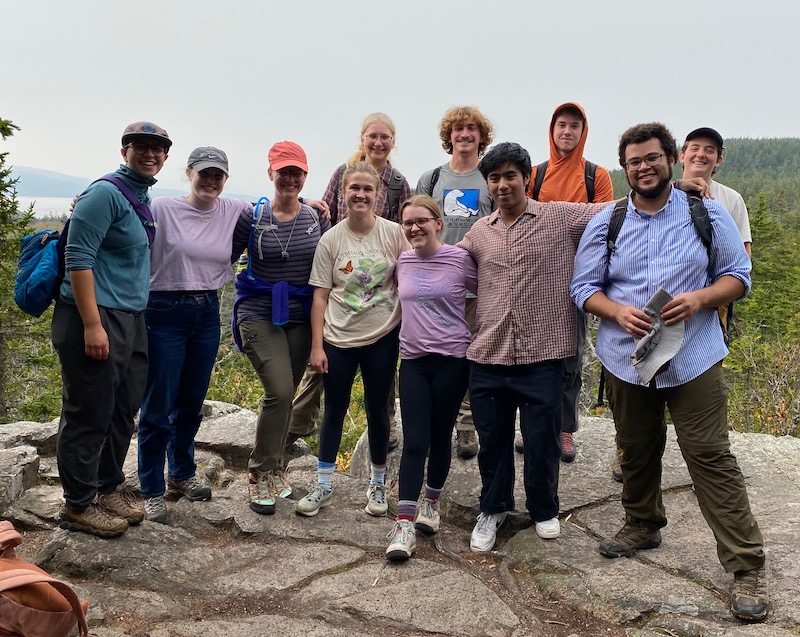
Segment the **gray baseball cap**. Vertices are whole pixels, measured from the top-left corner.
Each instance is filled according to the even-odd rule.
[[[188,158],[187,167],[199,172],[208,168],[217,168],[223,171],[227,175],[229,176],[228,159],[224,151],[214,147],[198,147],[193,150]]]

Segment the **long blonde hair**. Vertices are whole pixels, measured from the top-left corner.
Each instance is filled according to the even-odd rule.
[[[347,160],[346,165],[349,166],[355,163],[365,161],[366,159],[366,154],[363,143],[362,138],[365,132],[370,125],[377,122],[381,122],[386,124],[390,130],[393,137],[396,138],[396,128],[389,116],[381,112],[376,112],[368,115],[363,121],[360,134],[358,147],[355,153]]]

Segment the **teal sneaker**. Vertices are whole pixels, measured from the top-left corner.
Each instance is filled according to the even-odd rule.
[[[270,472],[251,472],[249,479],[249,487],[250,509],[259,514],[274,514],[275,510],[275,488],[273,480],[273,474]]]

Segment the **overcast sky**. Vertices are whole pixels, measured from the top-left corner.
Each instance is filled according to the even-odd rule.
[[[726,137],[799,137],[797,67],[800,62],[800,1],[678,0],[669,3],[614,0],[419,1],[271,0],[143,0],[123,3],[110,0],[4,0],[0,5],[3,65],[0,115],[23,129],[0,146],[12,164],[95,178],[119,164],[119,137],[127,123],[146,118],[166,128],[175,144],[159,177],[159,186],[185,189],[184,164],[193,147],[212,144],[228,152],[231,170],[227,191],[273,196],[266,174],[268,147],[286,138],[304,146],[311,166],[304,194],[318,198],[335,168],[354,152],[363,116],[378,110],[391,115],[398,130],[394,164],[414,186],[421,173],[447,160],[438,140],[438,124],[445,109],[458,104],[475,104],[496,124],[496,141],[518,141],[530,151],[534,163],[548,158],[547,125],[556,104],[576,100],[586,108],[590,128],[585,157],[614,169],[618,137],[628,126],[645,121],[664,121],[680,141],[695,126],[714,126]]]

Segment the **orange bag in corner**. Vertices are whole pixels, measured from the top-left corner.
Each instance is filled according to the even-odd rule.
[[[69,585],[53,578],[40,568],[15,556],[14,547],[22,543],[22,538],[10,522],[0,520],[0,637],[67,637],[78,626],[80,637],[88,637],[88,629],[86,620],[87,602],[80,602],[76,594]]]

